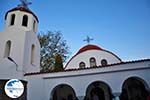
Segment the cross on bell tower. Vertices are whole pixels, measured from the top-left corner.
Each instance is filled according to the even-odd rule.
[[[20,6],[24,7],[27,8],[29,7],[27,6],[32,4],[32,3],[26,0],[20,0],[21,4],[17,5]]]
[[[88,42],[86,43],[88,44],[93,40],[95,39],[89,37],[88,35],[86,38],[87,39],[82,40],[84,41]]]

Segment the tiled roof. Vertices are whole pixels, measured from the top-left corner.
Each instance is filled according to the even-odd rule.
[[[88,70],[92,69],[106,67],[111,67],[117,65],[121,65],[125,64],[136,63],[141,62],[150,61],[150,59],[143,59],[141,60],[130,61],[118,63],[106,65],[107,66],[102,66],[90,67],[84,68],[80,69],[82,68],[74,69],[69,69],[61,71],[57,71],[57,72],[56,71],[42,72],[26,73],[25,75],[23,76],[36,75],[42,74],[55,73],[64,72],[72,71],[76,71],[90,69]]]
[[[17,7],[16,7],[8,11],[7,12],[5,15],[5,19],[6,21],[7,14],[10,12],[19,10],[25,12],[32,14],[36,19],[39,23],[39,21],[37,17],[32,11],[24,7],[20,6],[19,6]]]
[[[77,53],[78,54],[88,50],[103,50],[101,48],[95,45],[94,45],[88,44],[90,45],[87,45],[81,48]]]

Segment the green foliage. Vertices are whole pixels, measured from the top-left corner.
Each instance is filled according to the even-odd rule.
[[[52,70],[54,68],[55,62],[55,56],[56,54],[60,54],[62,58],[61,58],[63,63],[64,62],[65,62],[69,55],[69,48],[67,44],[66,45],[66,40],[64,40],[62,35],[59,31],[53,32],[49,31],[45,34],[46,33],[39,33],[38,36],[39,42],[40,40],[41,49],[40,53],[41,57],[40,62],[41,70],[42,72],[46,72]]]
[[[60,54],[56,54],[55,58],[55,62],[53,71],[62,71],[63,69],[63,65],[62,58]]]

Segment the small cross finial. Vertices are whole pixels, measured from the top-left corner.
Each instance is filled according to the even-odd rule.
[[[17,5],[20,6],[24,6],[22,7],[28,8],[28,5],[31,5],[33,3],[26,1],[28,0],[20,0],[21,4]]]
[[[88,42],[86,43],[88,44],[93,40],[95,39],[89,37],[88,35],[86,38],[87,39],[82,40],[84,41]]]

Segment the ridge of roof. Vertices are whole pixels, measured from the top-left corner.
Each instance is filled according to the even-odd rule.
[[[24,76],[35,75],[43,74],[54,73],[65,72],[72,71],[76,71],[90,69],[100,68],[107,67],[112,67],[112,66],[126,64],[135,63],[147,61],[150,61],[150,59],[140,59],[142,60],[137,60],[129,61],[118,63],[111,64],[104,66],[102,66],[90,67],[84,68],[70,69],[65,70],[61,71],[55,71],[41,72],[37,72],[29,73],[25,73]]]
[[[16,7],[6,12],[5,16],[5,20],[6,20],[7,14],[10,12],[18,10],[21,11],[26,12],[31,14],[36,18],[37,22],[39,22],[38,18],[31,10],[26,8],[22,6],[17,6],[19,7]]]
[[[89,45],[83,46],[82,49],[81,47],[77,53],[78,54],[88,50],[104,50],[98,46],[91,44],[87,44]]]

